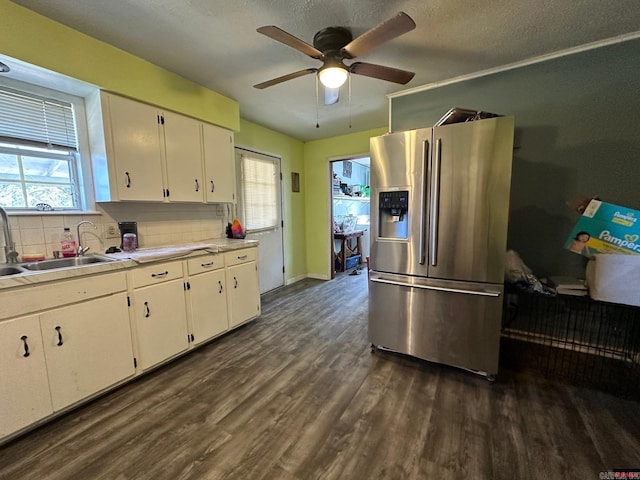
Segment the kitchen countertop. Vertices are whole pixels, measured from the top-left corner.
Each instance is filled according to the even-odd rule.
[[[37,271],[29,271],[17,274],[0,277],[0,290],[61,280],[65,280],[100,273],[106,273],[134,267],[141,264],[150,264],[154,262],[182,259],[207,253],[222,253],[239,249],[258,246],[258,241],[254,240],[221,238],[195,243],[162,246],[138,249],[134,252],[121,252],[113,254],[98,254],[99,256],[108,258],[112,261],[102,262],[84,265]],[[12,264],[0,264],[0,266],[12,266]]]

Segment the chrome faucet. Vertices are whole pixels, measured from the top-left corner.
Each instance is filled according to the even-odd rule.
[[[0,207],[0,216],[3,222],[4,241],[5,245],[4,247],[5,253],[5,261],[8,263],[18,263],[18,253],[15,249],[15,245],[13,241],[8,218],[5,208]]]
[[[76,226],[78,243],[77,250],[77,255],[80,256],[84,255],[84,254],[91,248],[87,246],[85,247],[82,246],[80,230],[80,226],[84,224],[88,224],[92,225],[95,230],[97,228],[95,224],[93,222],[89,221],[80,221]]]

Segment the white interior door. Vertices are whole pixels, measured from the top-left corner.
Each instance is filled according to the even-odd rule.
[[[284,254],[282,220],[281,163],[279,158],[250,151],[236,147],[236,171],[240,173],[238,177],[238,215],[247,233],[247,238],[259,240],[258,253],[258,265],[261,294],[284,285]]]

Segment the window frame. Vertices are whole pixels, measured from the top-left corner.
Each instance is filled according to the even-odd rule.
[[[247,233],[255,233],[272,230],[281,226],[281,208],[278,197],[278,184],[280,177],[279,163],[277,158],[255,152],[240,150],[239,154],[240,174],[240,180],[239,185],[242,190],[239,205],[245,229]],[[267,226],[263,226],[256,228],[251,228],[246,213],[251,206],[247,201],[246,188],[245,160],[273,165],[273,179],[274,195],[273,212],[275,215],[273,223]]]
[[[60,150],[46,151],[41,151],[20,145],[14,147],[10,144],[4,144],[0,143],[0,154],[12,155],[18,157],[19,177],[18,179],[7,179],[0,177],[0,183],[13,183],[20,186],[24,196],[25,202],[28,201],[27,185],[71,186],[73,198],[74,207],[53,207],[58,211],[77,211],[81,210],[80,199],[80,195],[78,183],[78,172],[79,154],[74,150],[70,150],[64,151]],[[31,158],[37,158],[64,161],[69,163],[68,167],[70,175],[69,182],[33,180],[27,179],[24,170],[24,157]],[[3,207],[9,211],[22,210],[37,210],[37,208],[31,207],[12,207],[7,205]]]
[[[23,91],[27,93],[65,102],[72,104],[74,112],[78,145],[76,163],[74,167],[77,199],[77,208],[57,208],[51,211],[40,211],[35,208],[25,208],[5,207],[6,211],[11,214],[39,214],[46,215],[95,213],[95,195],[93,189],[93,183],[87,116],[85,101],[83,97],[56,90],[54,85],[46,87],[1,76],[0,85],[14,90]]]

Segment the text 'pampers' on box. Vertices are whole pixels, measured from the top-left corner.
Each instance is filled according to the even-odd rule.
[[[640,254],[640,211],[600,201],[595,199],[590,201],[566,242],[564,247],[573,252],[587,256],[591,256],[596,253],[613,254]]]

